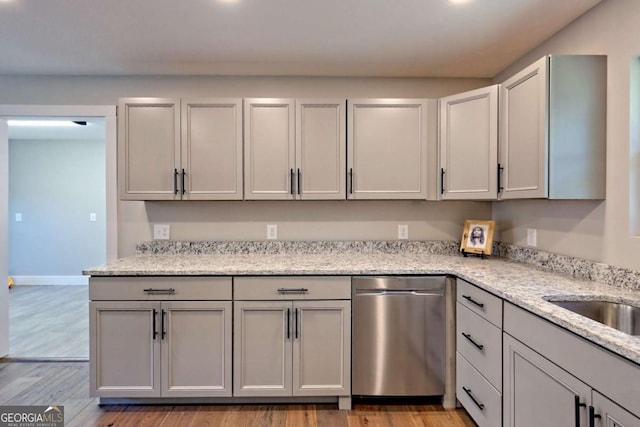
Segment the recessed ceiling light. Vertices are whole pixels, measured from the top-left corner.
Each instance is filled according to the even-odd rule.
[[[36,127],[69,127],[84,126],[87,124],[86,121],[73,121],[51,120],[7,120],[8,126]]]
[[[460,4],[469,3],[473,0],[449,0],[449,2],[455,4]]]

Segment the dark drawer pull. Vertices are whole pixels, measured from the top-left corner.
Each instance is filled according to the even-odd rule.
[[[276,291],[281,294],[296,293],[307,293],[309,289],[305,288],[280,288]]]
[[[476,400],[472,394],[470,389],[468,389],[465,387],[462,388],[469,397],[476,405],[481,411],[483,411],[485,406],[484,404],[480,403]]]
[[[480,350],[483,350],[484,346],[481,344],[476,343],[471,337],[470,334],[467,334],[463,332],[462,335],[469,341],[477,348]]]
[[[172,288],[157,289],[153,288],[146,288],[142,290],[147,293],[162,294],[174,294],[176,289]]]
[[[481,308],[485,307],[484,306],[484,304],[476,301],[470,296],[466,295],[463,295],[463,299],[464,298],[475,305]]]

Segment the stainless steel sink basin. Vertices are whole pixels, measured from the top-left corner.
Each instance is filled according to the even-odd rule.
[[[640,335],[640,308],[630,305],[598,300],[594,301],[584,301],[548,301],[556,305],[611,327],[631,335]]]

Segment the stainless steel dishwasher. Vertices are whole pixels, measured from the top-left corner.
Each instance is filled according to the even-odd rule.
[[[422,396],[445,395],[446,334],[445,325],[445,294],[446,276],[405,277],[401,276],[386,277],[353,277],[352,284],[353,315],[352,320],[352,395],[357,396]]]

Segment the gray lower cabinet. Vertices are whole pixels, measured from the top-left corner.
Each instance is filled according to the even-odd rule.
[[[89,284],[90,308],[90,395],[103,398],[196,397],[219,397],[232,395],[232,321],[231,278],[174,277],[128,277],[96,278],[92,277]]]
[[[261,277],[234,277],[234,383],[233,396],[338,396],[340,407],[350,406],[351,382],[351,278],[347,276],[296,277],[292,276],[265,276]]]
[[[598,426],[607,427],[635,427],[640,426],[640,418],[636,417],[615,403],[605,397],[596,391],[592,391],[592,409],[593,415],[599,422]]]
[[[350,396],[350,301],[235,301],[234,306],[234,396]]]
[[[559,367],[507,334],[505,334],[503,343],[504,349],[504,427],[575,426],[587,426],[587,407],[590,402],[591,388]]]
[[[493,427],[501,424],[502,404],[502,300],[495,296],[459,278],[457,282],[456,323],[456,397],[474,420],[481,427]]]
[[[640,392],[640,366],[608,351],[512,304],[505,304],[504,310],[503,359],[503,418],[505,427],[543,426],[640,427],[640,406],[638,399]]]

